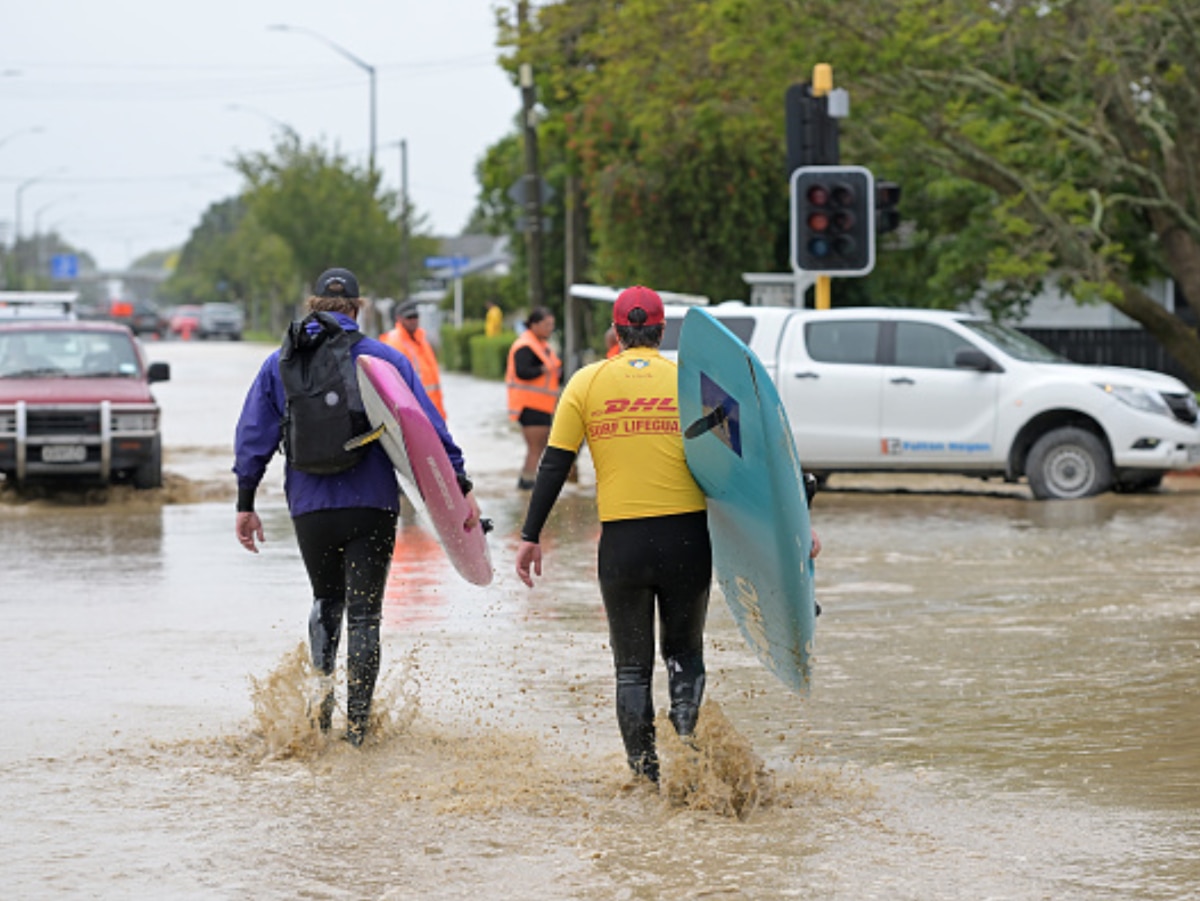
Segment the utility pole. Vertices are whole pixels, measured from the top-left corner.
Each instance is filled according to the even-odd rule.
[[[812,78],[812,96],[817,98],[826,97],[833,88],[832,66],[826,64],[817,64],[814,68]],[[831,308],[831,278],[827,275],[818,275],[814,287],[814,307],[818,310],[827,310]],[[834,150],[835,158],[831,164],[836,164],[841,161],[835,157],[838,155],[836,132],[834,142]]]
[[[402,258],[403,283],[402,288],[402,300],[407,300],[410,295],[411,272],[410,265],[410,233],[411,229],[409,204],[407,139],[401,139],[399,143],[401,156],[401,186],[403,241]]]
[[[523,114],[522,118],[525,156],[525,231],[528,255],[530,298],[531,307],[543,306],[545,302],[542,275],[542,234],[541,177],[539,169],[535,106],[536,92],[531,64],[522,63],[519,70]],[[528,9],[527,0],[519,0],[517,9],[519,32],[524,35],[527,21]]]

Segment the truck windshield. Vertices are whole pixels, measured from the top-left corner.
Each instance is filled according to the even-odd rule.
[[[138,359],[130,336],[121,333],[62,330],[0,330],[0,378],[71,377],[118,377],[137,378],[141,375]]]
[[[1033,339],[1015,329],[985,320],[960,320],[961,324],[1000,349],[1009,356],[1020,361],[1039,363],[1066,363],[1070,361]]]

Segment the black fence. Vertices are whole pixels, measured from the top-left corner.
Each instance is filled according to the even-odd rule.
[[[1169,355],[1158,341],[1140,328],[1124,329],[1038,329],[1022,328],[1021,331],[1067,358],[1077,363],[1133,367],[1161,372],[1180,378],[1195,391],[1199,387],[1177,361]]]

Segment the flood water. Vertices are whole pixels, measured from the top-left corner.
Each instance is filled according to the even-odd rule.
[[[818,658],[812,695],[791,695],[754,660],[715,593],[708,639],[709,689],[699,758],[661,733],[664,793],[628,779],[615,720],[606,629],[594,576],[596,524],[589,464],[565,491],[547,529],[545,579],[529,592],[511,572],[525,498],[513,489],[524,445],[504,414],[503,386],[453,375],[444,378],[451,428],[464,448],[483,511],[497,522],[490,544],[498,578],[486,589],[459,580],[415,517],[405,516],[387,594],[377,736],[361,750],[315,736],[306,725],[308,590],[274,464],[259,496],[268,544],[254,557],[233,540],[232,430],[245,388],[269,348],[250,344],[151,343],[150,357],[172,363],[173,380],[161,386],[168,483],[164,490],[0,494],[0,652],[8,667],[0,700],[0,880],[5,898],[504,899],[1171,899],[1196,897],[1200,858],[1200,478],[1170,478],[1160,493],[1038,504],[1024,488],[953,479],[835,478],[813,510],[825,549],[818,563]],[[666,704],[661,663],[655,691]]]

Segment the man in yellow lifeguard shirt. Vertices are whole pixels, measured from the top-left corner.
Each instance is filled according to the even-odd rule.
[[[379,336],[382,342],[398,350],[406,356],[412,364],[427,394],[443,418],[447,419],[440,382],[440,372],[435,352],[427,338],[425,330],[419,327],[419,311],[416,301],[410,300],[403,303],[397,310],[395,328]]]
[[[652,693],[656,608],[661,631],[660,644],[668,675],[671,723],[682,738],[692,738],[705,686],[703,643],[712,568],[705,498],[686,465],[679,421],[676,365],[659,354],[665,316],[662,301],[654,290],[639,286],[624,290],[615,301],[613,318],[622,352],[579,370],[564,388],[538,470],[516,556],[516,575],[529,587],[542,571],[540,534],[584,439],[588,442],[596,473],[596,493],[602,529],[598,549],[598,576],[608,621],[616,675],[616,716],[632,771],[657,783],[659,778]]]

